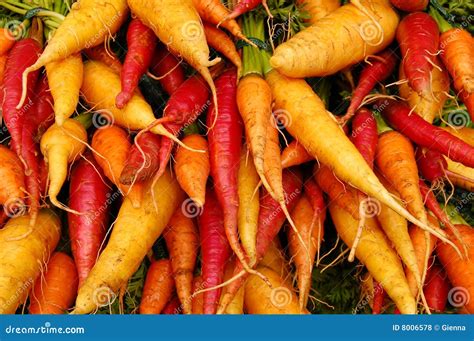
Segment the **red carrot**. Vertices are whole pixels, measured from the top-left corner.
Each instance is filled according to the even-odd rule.
[[[431,310],[441,313],[445,311],[448,295],[450,288],[450,284],[447,278],[447,276],[443,268],[436,264],[433,264],[428,270],[423,291],[428,305]]]
[[[47,129],[54,121],[54,112],[52,104],[53,102],[46,76],[44,76],[37,84],[35,91],[37,97],[33,105],[27,112],[28,118],[24,122],[22,129],[22,142],[21,155],[26,164],[25,171],[25,182],[30,208],[30,212],[32,219],[32,223],[34,223],[40,204],[41,191],[40,188],[40,152],[38,143],[39,139],[40,130]]]
[[[116,105],[118,108],[122,108],[126,105],[133,95],[133,93],[137,86],[141,77],[147,70],[151,64],[152,58],[157,42],[157,38],[152,29],[151,29],[146,26],[137,18],[132,20],[128,28],[127,35],[127,46],[128,48],[126,56],[121,72],[122,91],[116,96]]]
[[[133,181],[142,182],[152,178],[158,169],[160,159],[159,155],[161,143],[160,136],[146,131],[132,146],[129,151],[125,165],[120,176],[120,183],[127,185],[131,185]]]
[[[396,36],[399,43],[403,59],[402,64],[405,74],[411,87],[418,93],[430,93],[431,81],[430,73],[434,64],[435,57],[438,51],[440,34],[438,26],[435,20],[429,14],[422,12],[417,12],[410,14],[403,18],[398,27]]]
[[[231,247],[240,261],[246,267],[247,262],[244,250],[239,241],[237,221],[238,223],[238,205],[239,201],[238,192],[238,182],[237,178],[240,159],[240,153],[243,129],[241,120],[237,105],[236,97],[237,89],[237,75],[236,70],[232,68],[222,74],[215,82],[218,96],[219,115],[217,116],[213,103],[209,109],[207,119],[207,126],[211,127],[208,135],[210,162],[210,173],[213,179],[218,200],[223,210],[225,231]]]
[[[390,0],[391,4],[401,10],[408,12],[423,11],[426,7],[428,4],[429,0]]]
[[[237,17],[250,11],[257,7],[258,5],[262,4],[268,13],[270,13],[267,5],[266,0],[239,0],[233,9],[233,10],[225,19],[225,21],[237,18]]]
[[[159,80],[161,85],[167,94],[170,95],[176,91],[185,80],[185,76],[183,67],[181,65],[181,61],[176,58],[173,54],[166,49],[166,47],[160,44],[157,48],[153,57],[151,65],[151,72],[156,76],[161,78]]]
[[[41,47],[35,39],[27,38],[16,43],[10,51],[6,62],[3,85],[3,89],[0,90],[4,95],[4,99],[2,105],[3,119],[11,135],[11,149],[15,151],[21,157],[21,148],[22,128],[27,116],[26,113],[33,103],[33,93],[39,73],[39,71],[32,72],[28,76],[28,81],[27,98],[21,109],[17,110],[15,106],[20,102],[22,90],[22,75],[25,69],[35,63],[41,51]]]
[[[204,207],[202,213],[198,219],[201,242],[202,277],[207,289],[216,286],[223,282],[225,266],[231,255],[231,250],[225,235],[224,220],[224,215],[213,189],[208,187],[206,191],[206,197]],[[220,297],[221,289],[212,290],[204,292],[204,314],[215,314]]]
[[[72,210],[80,212],[85,214],[80,215],[68,213],[69,232],[71,241],[71,247],[78,272],[80,285],[83,283],[95,263],[97,258],[108,227],[109,215],[110,207],[114,198],[111,194],[111,190],[105,176],[92,155],[88,152],[83,159],[79,160],[72,170],[70,183],[69,206]]]
[[[376,101],[377,110],[380,110],[384,117],[391,126],[405,135],[412,141],[420,146],[436,151],[448,157],[452,160],[463,164],[468,167],[474,167],[474,147],[470,145],[446,131],[438,127],[433,126],[427,122],[417,114],[411,110],[409,106],[404,103],[389,99],[385,99]]]
[[[378,134],[376,121],[370,110],[361,107],[357,112],[352,122],[352,127],[351,140],[352,142],[367,162],[371,169],[373,169],[374,162],[378,141]]]
[[[161,312],[161,314],[172,315],[177,314],[181,314],[181,304],[179,299],[175,294],[166,305]]]
[[[363,101],[366,96],[370,93],[377,83],[383,81],[392,74],[398,61],[395,53],[389,49],[388,49],[370,59],[370,63],[361,71],[357,87],[354,89],[349,107],[345,115],[339,118],[338,121],[342,124],[346,123],[355,113]]]
[[[209,97],[210,92],[207,84],[200,75],[196,74],[188,79],[173,93],[169,99],[163,114],[163,126],[171,132],[176,135],[186,126],[194,122],[200,114],[202,114],[210,104]],[[165,170],[170,158],[174,144],[174,142],[168,138],[162,136],[159,154],[160,166],[154,177],[154,184]],[[160,120],[155,121],[160,123]]]
[[[372,314],[380,314],[384,301],[386,294],[381,284],[377,282],[374,279],[374,288],[373,297]]]
[[[257,264],[264,256],[267,250],[280,230],[286,218],[280,204],[272,198],[264,188],[260,201],[260,208],[258,221],[257,240]],[[302,189],[302,175],[299,170],[290,168],[283,171],[283,186],[286,198],[285,202],[289,211],[292,211],[301,195]],[[227,285],[225,293],[219,306],[218,313],[223,313],[239,289],[245,282],[248,277],[249,273],[244,273],[242,276]],[[244,270],[243,265],[237,261],[234,271],[234,275],[240,274]]]

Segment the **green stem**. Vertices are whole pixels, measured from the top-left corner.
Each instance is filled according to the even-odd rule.
[[[74,119],[82,124],[86,130],[90,128],[92,125],[92,121],[93,113],[91,112],[87,112],[78,115],[72,118]]]
[[[241,77],[251,74],[257,74],[261,76],[263,75],[262,64],[261,56],[259,52],[259,48],[249,45],[243,46],[243,64],[242,73]],[[243,34],[250,38],[254,38],[264,42],[264,27],[263,20],[256,18],[253,13],[248,13],[243,17],[242,24]]]
[[[18,14],[23,15],[28,11],[20,8],[18,8],[8,3],[0,1],[0,6],[5,8],[13,12]]]
[[[200,130],[198,124],[195,122],[189,125],[184,128],[184,135],[186,136],[194,134],[200,134]]]
[[[21,8],[28,10],[32,8],[30,5],[15,1],[9,0],[5,0],[4,2],[12,5],[16,7]]]
[[[388,126],[388,125],[382,117],[379,112],[376,112],[372,111],[372,113],[375,119],[376,120],[378,133],[379,135],[383,133],[388,131],[392,131],[393,129]]]
[[[429,10],[429,13],[434,19],[437,23],[441,32],[445,32],[453,28],[451,24],[443,18],[443,17],[432,5]]]
[[[467,223],[459,213],[459,211],[453,206],[449,204],[444,207],[449,218],[453,224],[457,224],[468,225]]]

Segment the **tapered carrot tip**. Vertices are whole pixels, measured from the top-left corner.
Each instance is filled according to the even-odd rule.
[[[204,198],[196,197],[191,199],[193,200],[193,201],[198,208],[203,208],[205,202]]]
[[[284,65],[284,61],[281,57],[277,56],[272,56],[270,59],[270,63],[272,67],[277,69]]]
[[[130,93],[122,92],[116,96],[116,107],[120,109],[124,108],[125,106],[130,100],[132,96],[132,94]]]

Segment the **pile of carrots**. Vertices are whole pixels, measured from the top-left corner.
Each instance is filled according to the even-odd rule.
[[[461,214],[462,208],[451,204],[453,190],[463,188],[468,206],[474,198],[474,38],[468,30],[446,19],[429,1],[385,0],[310,0],[286,1],[287,8],[302,15],[297,33],[274,36],[283,12],[272,0],[240,0],[230,9],[218,0],[124,0],[33,1],[8,0],[0,4],[21,20],[0,30],[0,100],[4,138],[0,147],[0,206],[0,313],[63,314],[89,314],[123,301],[134,274],[145,265],[146,277],[134,312],[142,314],[309,314],[314,303],[313,270],[322,267],[325,234],[334,233],[347,245],[337,258],[366,268],[359,284],[372,313],[426,314],[454,309],[460,313],[474,313],[474,227],[468,224],[474,217]],[[341,82],[348,96],[333,114],[326,104],[339,96],[334,85],[329,98],[313,90],[315,80]],[[150,101],[150,84],[159,84],[160,102]],[[164,254],[155,252],[158,244],[167,246]],[[446,119],[446,107],[456,105]]]

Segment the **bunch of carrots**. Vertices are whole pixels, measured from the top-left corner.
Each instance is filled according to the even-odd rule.
[[[372,313],[426,314],[454,309],[460,313],[474,313],[474,239],[473,214],[464,210],[474,199],[474,37],[463,26],[446,20],[428,1],[384,0],[305,0],[278,2],[262,0],[240,0],[230,9],[218,0],[122,0],[34,1],[4,0],[0,5],[14,20],[0,20],[0,100],[4,139],[0,145],[0,206],[0,313],[12,314],[26,310],[32,314],[89,314],[119,302],[122,312],[127,291],[138,291],[134,314],[309,314],[316,302],[325,302],[314,287],[313,277],[340,261],[365,267],[359,281],[360,290]],[[346,244],[331,264],[323,261],[335,248],[328,244],[332,234]],[[315,91],[314,83],[331,84],[330,92]],[[463,190],[462,204],[453,205],[453,193]],[[138,272],[146,277],[138,287],[134,282]]]

